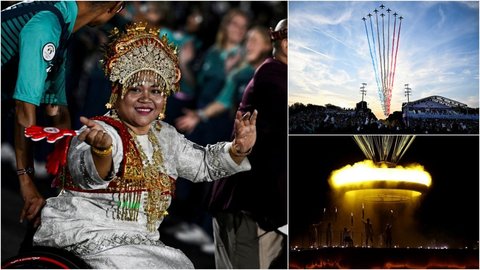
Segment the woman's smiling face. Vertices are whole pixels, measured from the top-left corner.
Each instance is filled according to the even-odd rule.
[[[146,80],[141,84],[134,86],[128,88],[123,98],[119,98],[117,101],[117,109],[119,118],[133,131],[137,134],[146,134],[148,131],[152,122],[156,120],[160,113],[161,113],[166,102],[166,90],[164,88],[166,84],[162,83],[163,87],[158,84],[154,83],[154,80]]]

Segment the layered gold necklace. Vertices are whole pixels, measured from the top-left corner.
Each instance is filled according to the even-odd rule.
[[[156,230],[156,221],[161,220],[164,216],[168,214],[167,209],[169,205],[171,196],[172,184],[166,172],[164,165],[164,161],[159,141],[152,128],[150,128],[147,135],[149,141],[153,148],[152,161],[148,158],[142,146],[139,142],[135,133],[130,129],[128,129],[131,136],[136,146],[144,165],[142,169],[143,183],[148,192],[147,199],[144,205],[144,209],[147,216],[147,227],[150,232]]]

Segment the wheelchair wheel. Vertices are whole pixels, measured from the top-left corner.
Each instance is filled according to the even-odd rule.
[[[2,262],[2,268],[11,269],[79,269],[92,268],[78,257],[69,251],[51,247],[40,247],[36,246],[31,251],[23,253],[8,259]]]

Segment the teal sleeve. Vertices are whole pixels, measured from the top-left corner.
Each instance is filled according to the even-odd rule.
[[[49,62],[44,59],[43,52],[44,46],[49,43],[53,43],[57,50],[61,31],[57,17],[53,13],[44,11],[37,14],[25,25],[20,34],[19,63],[19,67],[17,80],[13,98],[19,100],[33,104],[37,106],[41,103],[46,89],[48,85],[45,81],[47,77],[47,69]]]
[[[43,99],[42,103],[48,104],[52,104],[61,105],[67,106],[67,101],[65,85],[65,65],[67,54],[65,50],[64,59],[64,60],[56,76],[52,85],[49,90],[47,90],[46,94]]]
[[[234,74],[230,74],[227,78],[226,82],[225,82],[224,86],[219,94],[216,99],[216,101],[220,103],[226,108],[230,108],[232,105],[233,95],[237,86],[234,79]]]

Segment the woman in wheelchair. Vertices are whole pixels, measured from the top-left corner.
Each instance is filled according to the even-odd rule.
[[[159,37],[158,30],[150,28],[143,22],[127,26],[127,32],[121,33],[117,28],[112,32],[113,40],[107,47],[103,63],[105,72],[112,82],[112,94],[107,107],[112,109],[105,115],[89,119],[82,117],[81,121],[85,125],[78,136],[64,138],[64,148],[58,146],[53,155],[55,161],[61,161],[66,154],[66,164],[60,163],[56,180],[63,191],[56,197],[48,199],[41,215],[41,224],[34,236],[34,245],[58,248],[79,257],[93,268],[193,268],[193,264],[180,250],[164,245],[160,239],[158,228],[166,215],[174,193],[175,179],[182,177],[194,182],[211,181],[251,168],[247,158],[256,140],[256,111],[242,116],[237,112],[234,129],[235,137],[232,142],[222,142],[204,147],[197,145],[186,139],[171,126],[163,121],[167,97],[178,90],[181,75],[175,48],[170,45],[166,37]],[[56,251],[40,249],[37,262],[51,263],[58,268],[69,265],[60,259],[46,259],[45,252],[57,256]],[[66,261],[75,261],[67,255]]]

